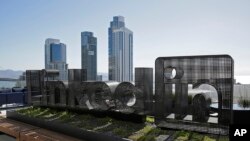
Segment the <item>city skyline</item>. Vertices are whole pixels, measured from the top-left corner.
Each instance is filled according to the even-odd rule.
[[[164,56],[198,55],[211,54],[229,54],[235,59],[235,75],[241,77],[250,76],[250,64],[248,52],[250,52],[250,43],[248,38],[250,35],[250,8],[249,10],[250,2],[245,0],[238,2],[227,0],[219,1],[202,1],[192,0],[187,2],[167,1],[146,1],[142,2],[130,1],[114,1],[108,0],[104,2],[77,1],[73,3],[68,1],[61,0],[49,1],[35,1],[25,0],[21,2],[17,1],[6,1],[4,0],[0,2],[0,15],[3,19],[1,20],[0,27],[1,32],[0,37],[0,44],[1,52],[0,69],[12,69],[16,70],[37,69],[42,69],[44,63],[43,53],[44,39],[49,37],[54,38],[59,38],[63,42],[67,44],[68,50],[68,60],[69,68],[81,68],[80,41],[79,33],[82,31],[93,31],[98,39],[98,72],[108,72],[108,38],[107,29],[110,19],[115,15],[123,15],[127,20],[128,25],[133,31],[135,35],[134,44],[134,67],[154,67],[154,62],[157,57]],[[94,8],[99,9],[95,12],[89,13]],[[89,5],[84,9],[81,7],[87,4]],[[59,4],[61,8],[55,9]],[[68,7],[71,10],[63,10]],[[16,50],[11,53],[10,50]],[[250,80],[246,82],[250,83]]]

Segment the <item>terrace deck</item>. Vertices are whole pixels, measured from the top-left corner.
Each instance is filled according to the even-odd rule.
[[[78,139],[74,138],[55,132],[51,131],[27,124],[12,120],[3,118],[4,119],[0,119],[0,131],[16,138],[16,141],[34,141],[32,140],[41,141],[81,141]]]

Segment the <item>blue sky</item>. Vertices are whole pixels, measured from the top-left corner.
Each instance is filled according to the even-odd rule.
[[[67,45],[67,60],[70,68],[81,68],[81,63],[80,32],[85,31],[92,31],[98,39],[98,72],[108,72],[108,28],[113,16],[120,15],[125,17],[126,26],[134,32],[134,67],[154,67],[154,62],[157,57],[162,56],[196,55],[209,54],[229,54],[235,59],[235,75],[250,75],[250,1],[248,0],[158,0],[0,0],[0,69],[12,69],[16,70],[35,69],[40,69],[44,68],[44,43],[46,38],[57,38]]]

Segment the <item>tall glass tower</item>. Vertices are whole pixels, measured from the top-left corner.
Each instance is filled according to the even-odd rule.
[[[82,69],[86,69],[87,71],[87,80],[96,80],[97,74],[97,38],[93,36],[93,33],[91,32],[82,32],[81,35],[81,50],[82,56],[81,54],[82,60]]]
[[[67,80],[68,76],[68,72],[67,74],[68,69],[68,65],[66,62],[66,45],[62,43],[59,42],[61,41],[57,39],[53,39],[49,38],[45,40],[45,69],[50,70],[59,70],[59,80]]]
[[[109,33],[109,80],[113,80],[122,82],[123,81],[133,81],[133,32],[127,28],[125,26],[124,17],[120,16],[117,16],[113,17],[113,21],[110,22]]]

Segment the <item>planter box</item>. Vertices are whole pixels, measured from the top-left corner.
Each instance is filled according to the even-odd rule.
[[[61,123],[57,121],[46,121],[42,119],[30,117],[25,115],[22,115],[18,113],[15,111],[7,111],[6,116],[7,114],[7,118],[18,121],[22,122],[36,126],[46,129],[61,133],[77,138],[88,141],[104,141],[102,140],[109,141],[128,141],[128,139],[118,137],[113,135],[109,135],[104,133],[98,133],[93,131],[89,131],[75,127],[74,126],[63,123]]]

